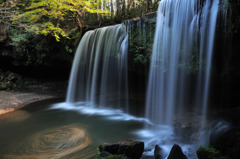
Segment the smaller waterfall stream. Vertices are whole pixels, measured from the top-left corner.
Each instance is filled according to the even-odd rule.
[[[92,31],[88,31],[83,37],[77,49],[73,64],[69,82],[68,90],[67,95],[67,102],[69,103],[82,101],[89,102],[91,106],[96,106],[96,105],[105,107],[109,105],[117,107],[114,108],[121,108],[127,110],[127,94],[128,90],[127,81],[127,59],[128,37],[124,23],[119,25],[111,26],[98,29]]]

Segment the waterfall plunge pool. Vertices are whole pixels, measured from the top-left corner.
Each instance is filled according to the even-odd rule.
[[[88,159],[95,158],[97,154],[97,149],[100,144],[105,143],[113,143],[122,140],[130,139],[132,140],[143,141],[145,144],[144,156],[153,156],[154,151],[154,147],[157,143],[162,148],[163,152],[162,156],[167,156],[170,151],[173,144],[179,144],[182,148],[184,153],[190,158],[196,158],[195,152],[196,150],[196,146],[194,142],[181,139],[175,135],[176,127],[173,128],[165,125],[155,125],[146,119],[139,116],[139,112],[135,111],[130,114],[125,113],[121,110],[106,108],[97,108],[86,102],[79,102],[74,104],[64,103],[58,103],[54,100],[48,100],[31,104],[31,106],[17,111],[0,116],[0,158],[12,158],[16,159],[27,158],[79,158]]]

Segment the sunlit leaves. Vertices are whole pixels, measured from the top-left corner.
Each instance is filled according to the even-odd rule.
[[[98,8],[99,5],[101,5],[101,1],[96,1],[92,0],[88,1],[84,0],[44,0],[36,1],[32,0],[28,5],[24,6],[24,1],[18,2],[20,1],[10,1],[11,7],[17,10],[16,15],[11,18],[12,22],[17,25],[22,26],[28,31],[34,32],[40,34],[46,35],[50,34],[55,37],[58,42],[61,37],[68,37],[66,30],[63,29],[65,20],[72,20],[73,23],[77,21],[76,25],[79,25],[79,27],[84,27],[85,22],[83,22],[85,18],[84,16],[86,13],[91,14],[97,13],[104,14],[109,12],[105,9]],[[21,4],[21,9],[18,9],[16,6]]]
[[[6,18],[9,24],[12,20],[11,26],[21,27],[29,31],[33,31],[34,33],[46,35],[50,34],[55,36],[56,40],[60,40],[61,37],[67,37],[70,30],[78,28],[81,35],[83,28],[94,27],[89,25],[100,26],[106,21],[111,24],[115,22],[120,22],[127,18],[132,18],[143,14],[144,10],[147,10],[146,5],[150,0],[146,1],[142,0],[80,0],[9,0],[0,4],[0,14],[2,8],[6,10],[6,9],[10,10],[4,18],[0,18],[0,22],[6,23]],[[155,2],[159,0],[154,0]]]

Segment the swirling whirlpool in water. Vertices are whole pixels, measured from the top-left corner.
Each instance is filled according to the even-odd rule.
[[[81,150],[85,148],[91,144],[90,138],[89,138],[87,133],[84,127],[77,125],[73,124],[75,125],[69,125],[48,129],[34,134],[26,139],[18,145],[16,151],[18,152],[14,152],[14,155],[8,155],[4,157],[9,158],[15,158],[19,159],[26,158],[46,158],[50,159],[61,158],[68,155]]]

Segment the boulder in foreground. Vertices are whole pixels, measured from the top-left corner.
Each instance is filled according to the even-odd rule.
[[[181,147],[178,145],[177,144],[173,145],[173,146],[167,159],[187,159],[187,158],[182,151]]]
[[[103,144],[99,146],[99,148],[100,158],[104,158],[102,154],[101,156],[102,153],[106,154],[106,151],[108,154],[107,158],[110,157],[109,153],[113,155],[112,156],[119,155],[123,157],[121,158],[136,159],[140,159],[144,150],[144,144],[143,142],[128,140],[124,140],[126,141],[120,141],[116,143],[110,144]]]

